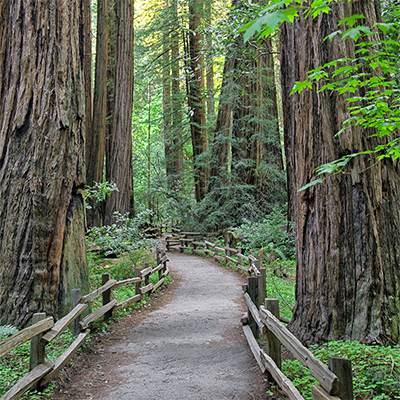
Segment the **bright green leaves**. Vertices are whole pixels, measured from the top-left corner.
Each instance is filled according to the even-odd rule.
[[[265,13],[260,17],[244,26],[242,30],[244,33],[244,38],[245,42],[249,41],[253,37],[258,35],[262,37],[267,37],[273,34],[282,24],[286,22],[293,23],[295,18],[298,16],[298,9],[295,7],[286,7],[288,8],[279,9]]]

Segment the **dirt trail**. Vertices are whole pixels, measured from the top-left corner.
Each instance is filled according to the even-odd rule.
[[[55,399],[150,400],[222,400],[226,399],[251,400],[265,399],[265,386],[258,368],[243,337],[239,319],[244,311],[241,292],[241,278],[236,274],[219,267],[209,260],[192,256],[177,254],[170,254],[170,269],[177,279],[171,291],[156,309],[151,310],[142,318],[122,323],[114,329],[113,335],[92,355],[88,356],[87,367],[76,374],[63,392],[57,395]]]

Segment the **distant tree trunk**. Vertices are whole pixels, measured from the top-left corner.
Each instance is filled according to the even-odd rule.
[[[190,110],[191,129],[193,153],[194,165],[195,189],[195,193],[197,201],[201,201],[207,192],[208,186],[208,167],[206,157],[206,152],[208,148],[208,140],[207,133],[205,129],[206,123],[204,93],[204,62],[202,54],[203,35],[200,30],[204,8],[203,0],[189,0],[189,59],[190,75],[188,79],[188,102]]]
[[[207,31],[205,43],[206,65],[206,76],[207,98],[207,124],[210,132],[214,132],[215,114],[215,101],[214,97],[215,95],[214,72],[213,35],[211,30],[212,24],[212,7],[213,3],[212,0],[204,2],[205,10],[205,20],[207,25],[206,27]]]
[[[116,212],[132,214],[133,210],[133,194],[132,189],[133,185],[132,164],[132,119],[133,97],[133,7],[132,0],[121,0],[116,3],[117,37],[116,60],[114,86],[114,106],[112,118],[112,131],[109,140],[109,146],[107,180],[116,184],[118,188],[118,192],[114,192],[108,199],[106,204],[105,223],[109,224],[113,222],[113,214]]]
[[[84,48],[82,41],[83,15],[83,0],[74,0],[59,2],[44,0],[40,2],[22,2],[15,0],[0,3],[0,73],[0,166],[0,324],[14,324],[20,327],[27,324],[35,311],[57,316],[59,302],[65,300],[64,294],[70,291],[68,277],[75,275],[78,280],[73,284],[85,288],[86,267],[83,223],[83,203],[80,191],[84,184],[84,156],[86,117],[84,69],[85,65]],[[68,248],[73,241],[78,241],[82,244],[75,250],[73,264],[67,258],[71,255]],[[68,264],[69,272],[64,269]]]
[[[323,38],[337,29],[337,21],[346,15],[363,14],[370,25],[379,19],[379,1],[368,0],[334,5],[334,13],[313,19],[299,18],[294,25],[284,26],[282,36],[282,69],[285,115],[285,130],[291,193],[297,230],[297,282],[296,295],[297,303],[291,328],[304,342],[314,342],[329,339],[349,338],[371,342],[398,342],[400,338],[400,237],[397,230],[400,225],[400,178],[398,165],[388,160],[376,164],[366,157],[355,160],[350,174],[330,176],[326,183],[299,193],[298,189],[312,179],[316,166],[337,159],[343,155],[374,147],[376,140],[371,138],[359,128],[352,128],[351,132],[338,138],[336,136],[346,115],[344,99],[329,92],[308,91],[289,98],[289,92],[294,82],[305,79],[308,71],[338,57],[353,57],[352,42],[338,40],[332,43],[324,42]]]
[[[232,174],[235,183],[239,185],[248,185],[261,206],[266,209],[270,209],[276,204],[284,202],[286,198],[286,187],[280,143],[274,74],[272,55],[272,47],[270,41],[259,43],[251,42],[244,44],[240,41],[237,46],[236,62],[234,72],[234,82],[232,88],[235,95],[233,113],[232,150]]]
[[[180,183],[183,166],[183,150],[182,127],[183,116],[182,115],[182,96],[180,80],[180,60],[179,37],[179,31],[173,31],[171,34],[171,86],[172,92],[171,101],[172,123],[173,148],[176,176],[178,183],[178,188]],[[175,26],[179,27],[178,10],[178,0],[171,0],[171,8],[172,18]]]
[[[175,179],[176,171],[175,172],[174,148],[172,127],[171,92],[171,57],[169,24],[164,20],[163,38],[162,36],[163,52],[162,77],[163,93],[163,122],[164,142],[166,166],[166,174],[169,185],[173,184]],[[169,3],[167,0],[164,5],[167,12],[169,8]]]
[[[256,119],[255,134],[253,150],[253,159],[255,156],[255,181],[257,192],[257,198],[262,202],[267,203],[271,201],[271,188],[274,187],[276,200],[273,201],[281,204],[287,199],[286,190],[286,181],[284,171],[280,140],[278,116],[277,99],[275,84],[275,76],[272,44],[271,40],[265,40],[262,47],[257,50],[256,59],[256,75],[257,77],[255,103],[256,110],[255,111]]]
[[[91,140],[87,143],[87,181],[88,185],[93,185],[94,183],[103,181],[105,151],[106,147],[106,138],[107,98],[107,80],[108,58],[108,45],[109,41],[107,16],[108,14],[108,0],[98,0],[97,17],[96,65],[95,70],[94,104],[93,109],[93,120]]]
[[[229,179],[229,174],[230,166],[228,165],[230,157],[229,157],[232,135],[232,131],[234,99],[233,81],[236,61],[235,57],[232,53],[226,55],[223,73],[223,80],[221,89],[220,102],[218,110],[216,126],[212,146],[212,150],[211,169],[210,173],[211,179],[210,183],[213,187],[220,184],[226,184]]]
[[[91,0],[82,0],[81,4],[83,17],[82,22],[82,37],[84,50],[84,65],[85,87],[86,111],[86,157],[88,157],[88,151],[90,143],[91,143],[93,134],[92,129],[93,99],[92,92],[92,36],[91,23],[92,25],[91,16]]]

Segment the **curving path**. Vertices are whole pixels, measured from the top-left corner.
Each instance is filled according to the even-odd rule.
[[[210,260],[193,256],[171,253],[169,267],[176,280],[171,292],[161,295],[168,297],[164,304],[149,312],[139,321],[130,321],[114,330],[113,335],[92,355],[88,356],[87,368],[74,375],[67,388],[57,395],[55,399],[150,400],[221,400],[225,399],[252,400],[265,399],[265,386],[258,368],[245,341],[240,324],[240,318],[244,311],[241,289],[242,279],[236,274],[218,266]]]

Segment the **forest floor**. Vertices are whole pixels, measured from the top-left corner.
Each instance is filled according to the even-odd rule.
[[[190,399],[202,400],[215,399],[262,400],[266,398],[266,387],[263,378],[243,336],[239,320],[244,310],[241,288],[243,280],[237,273],[219,267],[211,260],[193,256],[173,253],[169,255],[171,261],[169,265],[175,281],[159,303],[136,316],[124,320],[115,325],[111,336],[97,344],[91,353],[85,356],[84,365],[79,365],[67,386],[60,389],[53,398],[58,400],[77,399],[81,400],[98,399],[108,400],[149,399],[177,400]]]

